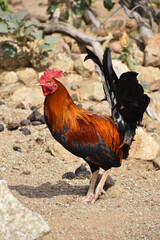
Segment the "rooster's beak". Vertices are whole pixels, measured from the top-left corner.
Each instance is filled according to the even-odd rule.
[[[38,86],[41,86],[41,84],[39,83],[35,84]]]

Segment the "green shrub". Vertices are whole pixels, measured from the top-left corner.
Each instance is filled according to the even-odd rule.
[[[43,31],[38,29],[38,28],[41,24],[38,20],[34,19],[27,19],[28,11],[24,10],[20,12],[15,16],[11,13],[8,11],[4,11],[0,9],[0,33],[6,34],[10,34],[12,36],[12,40],[7,40],[0,42],[0,50],[4,53],[2,54],[6,55],[11,58],[16,57],[20,58],[26,56],[29,60],[30,63],[35,67],[39,67],[47,64],[47,60],[49,55],[49,52],[53,50],[53,46],[52,43],[58,40],[57,39],[57,38],[51,35],[49,35],[45,37],[43,37]]]

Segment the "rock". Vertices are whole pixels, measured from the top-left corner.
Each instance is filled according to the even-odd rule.
[[[134,60],[136,60],[136,61],[139,65],[143,65],[144,59],[144,53],[139,49],[135,43],[133,43],[132,50],[131,49],[131,54]]]
[[[21,82],[27,87],[32,87],[36,86],[38,79],[38,75],[36,71],[32,68],[21,68],[19,69],[18,69],[16,73],[17,73],[18,79]]]
[[[44,115],[42,115],[39,117],[39,121],[43,124],[47,123],[45,121]]]
[[[36,126],[43,124],[39,121],[32,121],[32,125],[35,126]]]
[[[19,124],[14,122],[9,122],[7,126],[7,129],[11,131],[13,130],[17,130],[19,126]]]
[[[95,65],[93,61],[89,60],[88,60],[84,62],[84,58],[86,57],[86,54],[82,54],[81,53],[80,58],[76,59],[74,63],[74,70],[80,75],[87,78],[91,78],[91,76],[94,71],[95,74]]]
[[[83,99],[86,100],[97,100],[99,101],[103,99],[104,97],[104,93],[103,89],[102,84],[101,82],[91,82],[89,83],[84,84],[86,83],[84,83],[79,89],[80,94],[81,94]]]
[[[111,50],[112,51],[117,54],[121,54],[121,48],[120,41],[118,40],[111,40],[109,43],[109,47]]]
[[[158,86],[158,90],[160,87],[159,81],[160,77],[159,78],[160,74],[160,69],[158,68],[152,67],[150,66],[146,67],[139,65],[134,65],[132,68],[132,70],[137,72],[138,73],[139,73],[138,79],[141,81],[147,81],[150,85],[151,90],[153,91],[157,89],[156,83]]]
[[[120,77],[121,74],[125,72],[129,71],[128,67],[123,63],[121,61],[117,60],[112,60],[113,68],[114,69],[116,74],[118,75],[116,76]]]
[[[106,114],[110,116],[111,116],[111,110],[109,106],[109,103],[107,101],[103,101],[97,104],[93,104],[92,107],[92,111],[98,113],[102,114]]]
[[[157,169],[160,169],[160,157],[156,157],[158,158],[153,159],[153,162],[154,164]]]
[[[31,131],[27,128],[21,128],[20,131],[25,135],[30,135],[31,133]]]
[[[35,138],[37,139],[35,140],[38,144],[42,145],[44,143],[43,139],[39,138]]]
[[[65,77],[63,81],[62,82],[62,83],[66,83],[65,82],[69,84],[70,85],[71,84],[75,86],[77,85],[77,88],[79,88],[79,83],[82,83],[83,81],[83,77],[80,75],[73,73],[71,73],[66,76]],[[74,90],[73,88],[72,90]],[[63,77],[62,78],[63,80]]]
[[[25,175],[30,175],[31,173],[31,171],[27,170],[25,170],[21,173]]]
[[[0,117],[1,118],[3,118],[4,123],[8,124],[8,122],[18,122],[18,123],[24,119],[25,119],[27,115],[27,111],[25,110],[19,109],[15,109],[14,104],[13,105],[11,101],[10,103],[10,106],[4,105],[1,106]]]
[[[159,144],[155,141],[153,137],[152,137],[147,133],[140,127],[138,127],[136,131],[135,140],[132,144],[129,153],[129,157],[132,158],[147,160],[151,160],[155,159],[158,153],[159,149]]]
[[[74,63],[72,59],[64,52],[62,53],[56,54],[56,58],[55,56],[53,67],[51,64],[50,68],[52,69],[54,66],[54,69],[58,70],[62,70],[64,73],[68,73],[73,70],[74,66]]]
[[[1,101],[0,100],[0,105],[5,105],[5,102]]]
[[[29,106],[38,105],[39,103],[43,103],[44,101],[44,97],[41,89],[36,87],[34,88],[28,88],[24,86],[20,88],[19,88],[15,91],[11,97],[11,101],[14,101],[12,102],[19,104],[17,103],[22,102],[25,106]]]
[[[71,97],[73,101],[78,101],[78,98],[76,93],[74,94],[72,94]]]
[[[20,168],[19,166],[12,166],[12,169],[17,170],[21,169]]]
[[[4,167],[0,167],[0,172],[5,172],[6,170],[6,168]]]
[[[149,96],[151,99],[150,105],[149,106],[154,108],[160,120],[160,92],[156,91],[158,92],[153,92],[149,94]]]
[[[0,132],[4,131],[4,127],[1,123],[0,126]]]
[[[160,34],[156,34],[148,40],[147,45],[144,52],[144,65],[147,66],[160,67],[160,43],[159,45],[160,39]]]
[[[6,73],[2,79],[2,83],[6,85],[14,84],[14,83],[18,82],[18,78],[17,74],[13,71],[9,71],[11,72]]]
[[[121,26],[123,26],[123,21],[124,23],[123,17],[124,13],[122,8],[119,7],[119,4],[115,4],[112,9],[111,11],[106,11],[106,7],[105,9],[103,1],[95,1],[95,3],[91,5],[91,9],[96,17],[96,19],[98,19],[101,24],[102,22],[104,27],[105,25],[105,30],[106,28],[108,32],[113,32],[115,30],[120,29]],[[118,2],[116,1],[115,1],[113,2]],[[117,14],[112,14],[115,13]]]
[[[5,180],[0,180],[0,220],[1,218],[0,225],[0,239],[3,240],[12,240],[10,239],[17,240],[34,240],[39,238],[47,234],[50,230],[50,228],[40,215],[31,211],[22,205],[12,194],[9,190],[7,186],[7,184]]]
[[[32,122],[32,121],[36,121],[40,119],[39,118],[41,115],[39,111],[36,110],[32,112],[27,118],[28,119]]]
[[[71,88],[72,91],[75,91],[80,87],[79,84],[72,83]]]
[[[16,107],[16,108],[25,109],[25,105],[22,103],[18,103]]]
[[[23,119],[20,123],[21,126],[25,126],[30,125],[31,121],[28,119],[24,120]]]
[[[13,150],[20,152],[21,152],[21,148],[18,146],[13,146]]]
[[[62,179],[70,179],[70,180],[75,178],[75,174],[72,172],[67,172],[63,174]]]

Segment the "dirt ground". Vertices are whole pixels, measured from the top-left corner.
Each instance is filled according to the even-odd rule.
[[[106,195],[101,197],[94,205],[81,202],[82,198],[86,193],[89,185],[89,179],[62,179],[62,175],[69,171],[73,171],[83,163],[84,161],[72,155],[62,148],[59,148],[61,152],[58,152],[55,157],[46,152],[47,147],[45,143],[46,136],[49,135],[48,129],[43,125],[35,127],[30,125],[31,135],[25,137],[19,130],[10,132],[6,130],[1,133],[1,147],[0,178],[7,180],[9,187],[12,192],[20,202],[31,210],[42,215],[51,228],[51,232],[42,238],[43,240],[64,239],[73,239],[78,240],[85,239],[90,240],[103,239],[101,240],[110,239],[116,240],[125,239],[144,239],[151,240],[160,239],[160,190],[159,186],[160,178],[160,171],[157,172],[152,162],[148,161],[130,159],[126,160],[120,168],[112,170],[107,182],[111,185],[107,190]],[[13,145],[21,146],[22,152],[17,152],[13,150]],[[34,140],[39,137],[45,142],[41,145]]]
[[[141,239],[152,240],[160,240],[160,171],[156,169],[151,161],[147,161],[131,159],[125,160],[120,168],[112,169],[109,177],[107,181],[110,188],[107,189],[106,194],[99,199],[94,205],[80,202],[87,192],[89,184],[89,179],[62,179],[63,174],[70,171],[74,172],[76,168],[85,162],[81,159],[76,157],[69,153],[63,148],[58,146],[58,150],[53,157],[47,150],[46,140],[50,135],[49,131],[45,125],[35,126],[29,125],[32,135],[24,136],[19,130],[13,131],[9,131],[5,128],[0,134],[1,147],[0,178],[7,180],[9,188],[16,198],[25,206],[31,210],[40,214],[47,222],[51,229],[50,233],[39,240],[110,240],[137,240]],[[27,0],[26,2],[36,13],[36,6],[32,5],[33,0]],[[18,152],[13,150],[14,145],[21,147],[22,151]],[[36,138],[42,138],[42,143],[36,143]],[[26,110],[26,117],[30,110]],[[6,98],[5,103],[8,104]]]

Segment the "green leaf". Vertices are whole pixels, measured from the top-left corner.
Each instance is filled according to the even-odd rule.
[[[114,3],[112,3],[112,0],[104,0],[104,7],[108,9],[110,11],[114,5]]]
[[[65,10],[64,17],[64,21],[67,22],[69,18],[69,14],[68,9],[66,12]]]
[[[151,92],[150,86],[149,82],[145,81],[141,81],[140,83],[145,91],[147,93]]]
[[[52,51],[53,50],[53,46],[49,44],[40,44],[39,47],[40,50],[43,51]]]
[[[57,2],[52,1],[50,4],[50,5],[47,9],[47,14],[50,14],[58,7],[59,3]]]
[[[72,12],[76,15],[79,16],[83,16],[83,15],[85,8],[85,1],[83,0],[79,0],[76,5],[75,4],[72,8]]]
[[[45,43],[49,44],[56,43],[59,39],[60,38],[55,36],[49,35],[44,37]]]
[[[41,30],[36,31],[32,32],[32,37],[34,37],[34,39],[42,39],[43,33],[43,31]]]
[[[0,22],[0,33],[8,33],[8,27],[6,23]]]
[[[6,42],[2,42],[1,44],[1,48],[4,53],[10,57],[17,57],[18,55],[17,48],[13,45],[12,45],[8,42],[4,41]]]
[[[38,20],[34,19],[30,20],[26,20],[24,24],[25,27],[28,27],[32,25],[37,26],[41,26],[41,24]]]
[[[30,26],[25,29],[25,34],[28,35],[35,32],[35,28],[32,26]]]
[[[1,10],[0,8],[0,19],[5,21],[6,23],[12,21],[12,22],[15,21],[15,18],[13,14],[7,11],[6,12]]]
[[[28,14],[28,10],[23,10],[21,11],[17,14],[16,19],[18,23],[22,23],[22,22]]]
[[[6,1],[7,0],[0,0],[0,9],[4,10],[2,11],[7,11],[8,9],[8,5]]]
[[[23,25],[20,29],[20,33],[19,31],[20,37],[24,37],[25,33],[25,30]]]

